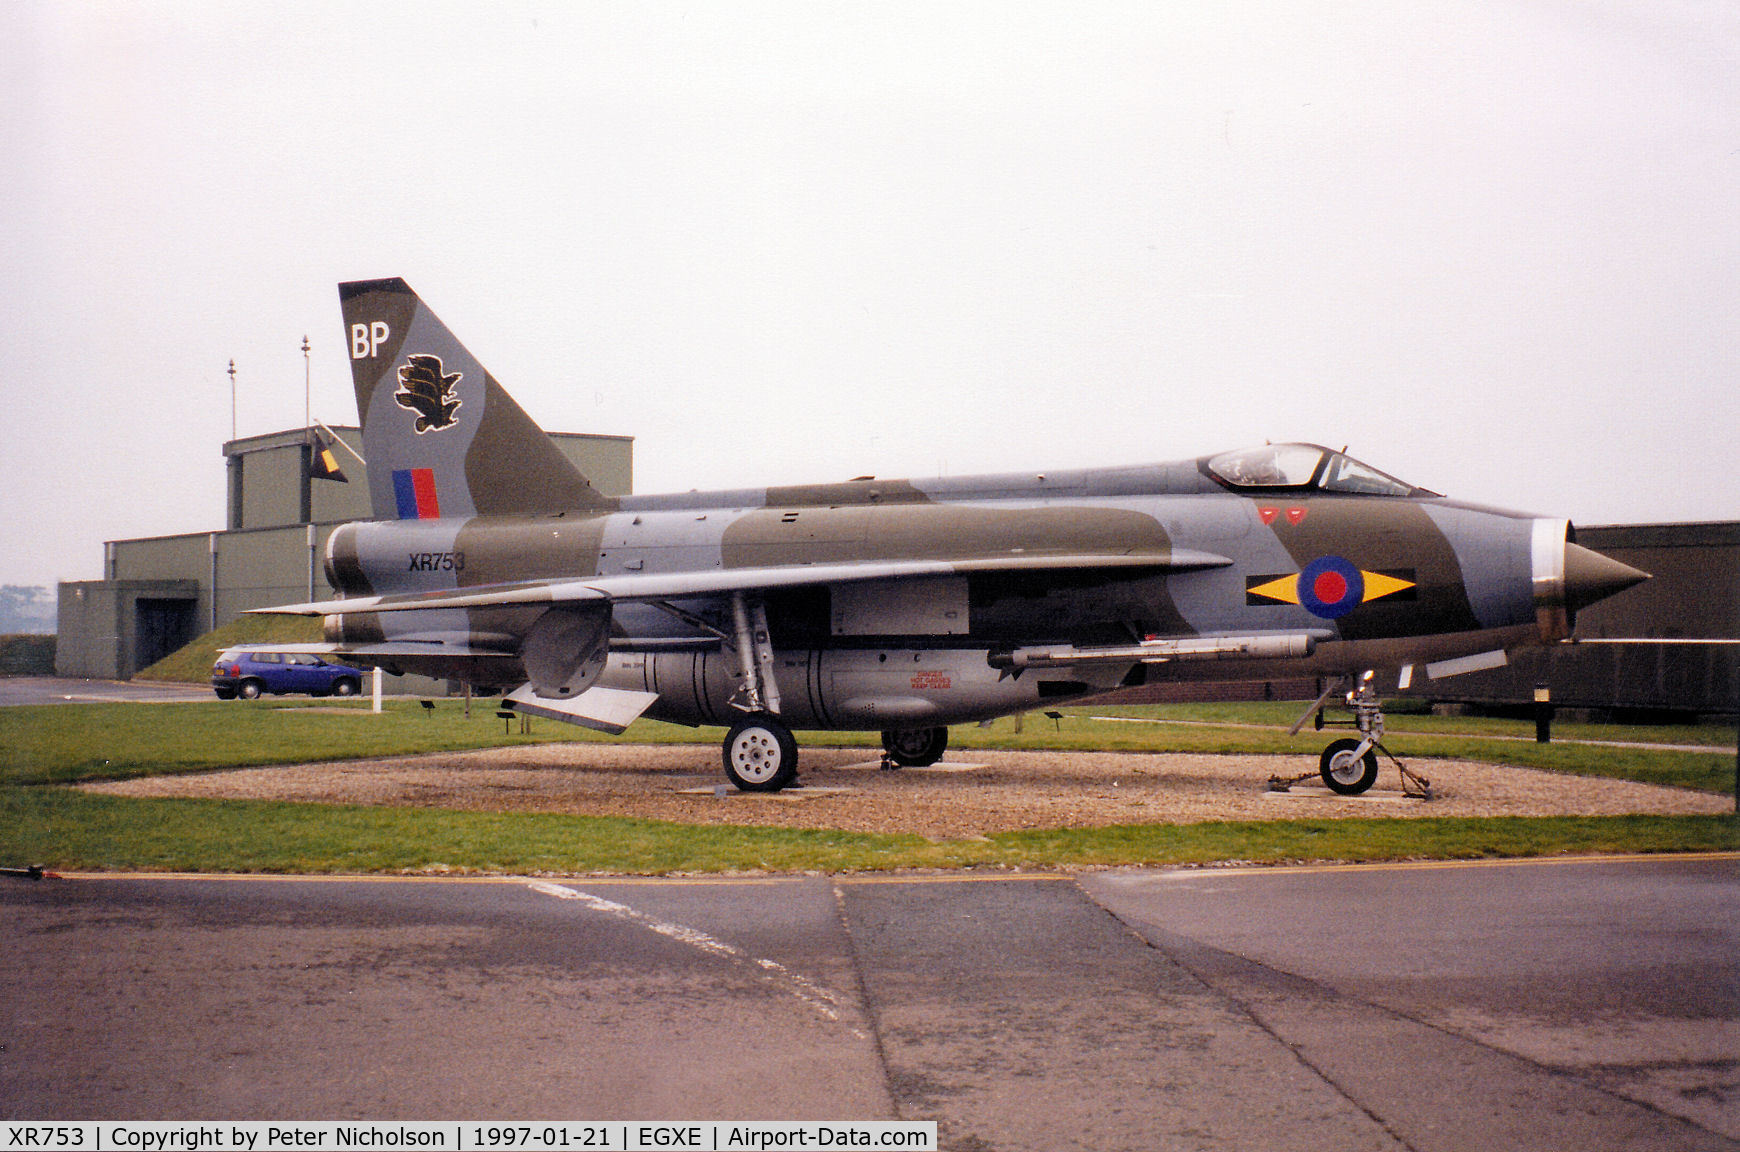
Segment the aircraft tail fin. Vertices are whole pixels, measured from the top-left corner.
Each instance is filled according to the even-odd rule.
[[[377,519],[408,519],[606,509],[614,502],[602,496],[401,278],[340,283],[340,295],[364,444],[373,511]]]

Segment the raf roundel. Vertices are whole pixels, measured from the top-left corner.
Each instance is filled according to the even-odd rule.
[[[1337,619],[1349,613],[1364,600],[1365,582],[1361,570],[1346,559],[1335,556],[1324,556],[1308,564],[1300,574],[1298,584],[1299,602],[1314,615],[1326,619]]]

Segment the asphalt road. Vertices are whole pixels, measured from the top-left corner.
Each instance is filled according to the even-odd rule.
[[[48,704],[111,702],[174,702],[215,700],[212,690],[207,686],[139,681],[122,681],[43,677],[0,677],[0,706]]]
[[[0,1108],[8,1118],[936,1119],[945,1147],[960,1149],[1734,1149],[1740,1137],[1740,859],[1714,857],[1344,869],[1136,871],[1073,877],[790,878],[693,882],[112,877],[0,882]]]

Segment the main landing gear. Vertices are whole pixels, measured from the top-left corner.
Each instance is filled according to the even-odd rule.
[[[758,714],[745,717],[732,726],[723,744],[724,770],[731,781],[741,790],[770,792],[782,789],[796,782],[798,753],[797,744],[790,730],[783,722],[768,714]]]
[[[1359,686],[1346,694],[1346,707],[1354,713],[1354,720],[1342,723],[1355,728],[1361,734],[1359,739],[1344,738],[1332,742],[1323,751],[1317,773],[1330,790],[1341,795],[1359,795],[1370,789],[1378,777],[1377,752],[1381,751],[1397,768],[1401,776],[1403,795],[1430,801],[1433,797],[1429,780],[1411,771],[1381,743],[1384,727],[1381,703],[1374,684],[1375,672],[1367,671],[1360,677]],[[1308,719],[1315,715],[1315,726],[1319,731],[1326,726],[1322,710],[1329,698],[1344,686],[1345,680],[1336,680],[1311,706],[1289,732],[1296,736]],[[1313,773],[1308,772],[1292,778],[1270,777],[1270,791],[1288,791],[1293,784],[1309,778]]]
[[[881,767],[886,771],[904,767],[928,767],[941,759],[948,745],[949,731],[946,726],[923,729],[888,730],[881,732],[881,740],[884,751]]]
[[[760,601],[750,602],[741,591],[732,595],[733,635],[730,639],[738,655],[740,684],[731,705],[747,714],[731,727],[722,746],[724,771],[733,784],[743,791],[774,792],[795,784],[797,777],[798,749],[790,728],[777,718],[781,699],[773,673],[774,659],[764,606]]]

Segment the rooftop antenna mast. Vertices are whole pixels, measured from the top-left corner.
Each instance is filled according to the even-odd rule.
[[[232,396],[232,442],[237,438],[236,394],[236,367],[235,362],[232,357],[229,362],[228,372]]]
[[[305,434],[312,429],[311,404],[311,392],[309,359],[310,345],[307,335],[305,333],[301,346],[305,364]]]

